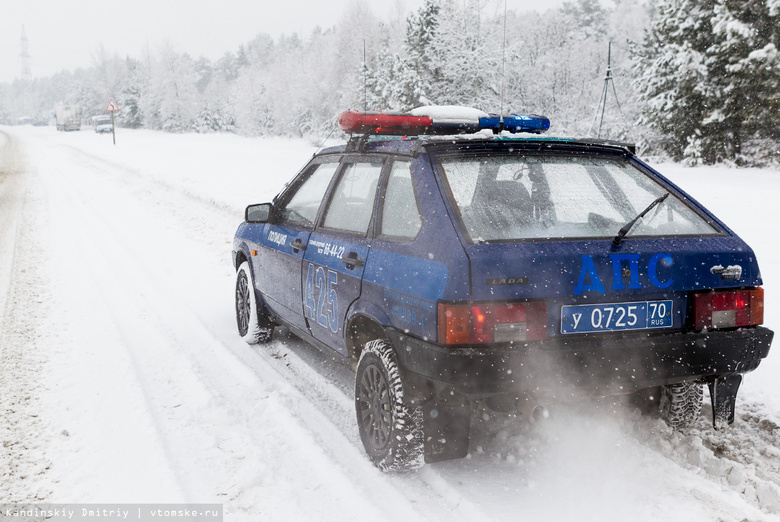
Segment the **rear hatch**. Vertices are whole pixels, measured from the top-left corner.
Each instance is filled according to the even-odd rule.
[[[541,299],[547,301],[547,337],[584,333],[633,330],[680,330],[689,326],[689,298],[692,292],[713,289],[750,287],[760,285],[760,276],[751,250],[737,237],[709,237],[705,238],[676,238],[625,240],[618,249],[610,241],[552,241],[465,245],[471,264],[472,300],[501,302]]]
[[[690,293],[712,289],[753,287],[761,284],[757,263],[749,247],[690,197],[627,152],[616,148],[540,142],[510,143],[501,141],[441,147],[433,160],[448,197],[450,209],[471,265],[471,301],[502,303],[520,300],[545,300],[547,337],[626,330],[677,331],[689,326]],[[510,311],[501,310],[510,322],[518,318]]]

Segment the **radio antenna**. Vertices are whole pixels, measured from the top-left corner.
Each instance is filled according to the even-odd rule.
[[[367,72],[366,49],[366,41],[364,37],[363,48],[363,68],[364,90],[364,109],[363,114],[365,115],[367,112]],[[363,122],[363,115],[361,115],[361,125]]]
[[[506,39],[507,11],[507,1],[505,0],[504,5],[503,35],[502,50],[502,62],[501,79],[500,102],[499,125],[499,129],[503,129],[503,108],[504,98],[505,76],[505,61]]]
[[[629,130],[630,128],[622,110],[617,93],[612,73],[611,58],[611,40],[608,44],[608,59],[606,73],[602,92],[591,127],[588,134],[594,129],[597,119],[599,122],[598,127],[597,138],[600,138],[602,130],[605,111],[606,109],[609,87],[611,86],[618,110],[620,115]]]

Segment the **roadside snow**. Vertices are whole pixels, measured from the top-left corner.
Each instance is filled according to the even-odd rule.
[[[776,520],[780,514],[780,389],[774,352],[743,384],[736,425],[724,433],[712,431],[705,417],[687,436],[672,433],[663,423],[608,400],[555,409],[550,421],[531,425],[509,416],[477,411],[470,454],[466,459],[429,465],[415,474],[383,475],[366,460],[354,423],[351,370],[280,330],[271,344],[251,349],[235,334],[230,241],[246,204],[270,200],[316,149],[305,141],[248,139],[227,135],[176,135],[120,129],[115,147],[110,136],[25,127],[0,129],[0,302],[6,302],[0,325],[0,403],[4,421],[0,427],[0,502],[215,502],[225,505],[226,520],[618,520]],[[662,164],[658,168],[712,210],[756,249],[766,286],[766,325],[777,330],[780,269],[772,225],[780,173],[772,170],[690,169]]]

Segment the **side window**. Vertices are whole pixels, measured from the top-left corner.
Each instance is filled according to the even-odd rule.
[[[322,225],[327,228],[354,233],[363,236],[367,234],[373,211],[377,187],[383,165],[380,161],[370,163],[356,163],[347,165],[344,172],[335,188]]]
[[[328,163],[318,165],[313,173],[298,187],[293,195],[280,210],[280,218],[282,222],[305,227],[313,227],[317,213],[325,193],[335,172],[338,167],[338,163]]]
[[[382,206],[382,215],[380,235],[402,239],[414,239],[423,225],[412,183],[410,165],[409,161],[396,161],[392,166]]]

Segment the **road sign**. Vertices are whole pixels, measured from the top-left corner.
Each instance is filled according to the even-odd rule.
[[[111,98],[109,101],[107,106],[105,110],[111,113],[112,132],[113,144],[116,145],[114,116],[114,113],[119,111],[120,109],[117,103]]]

